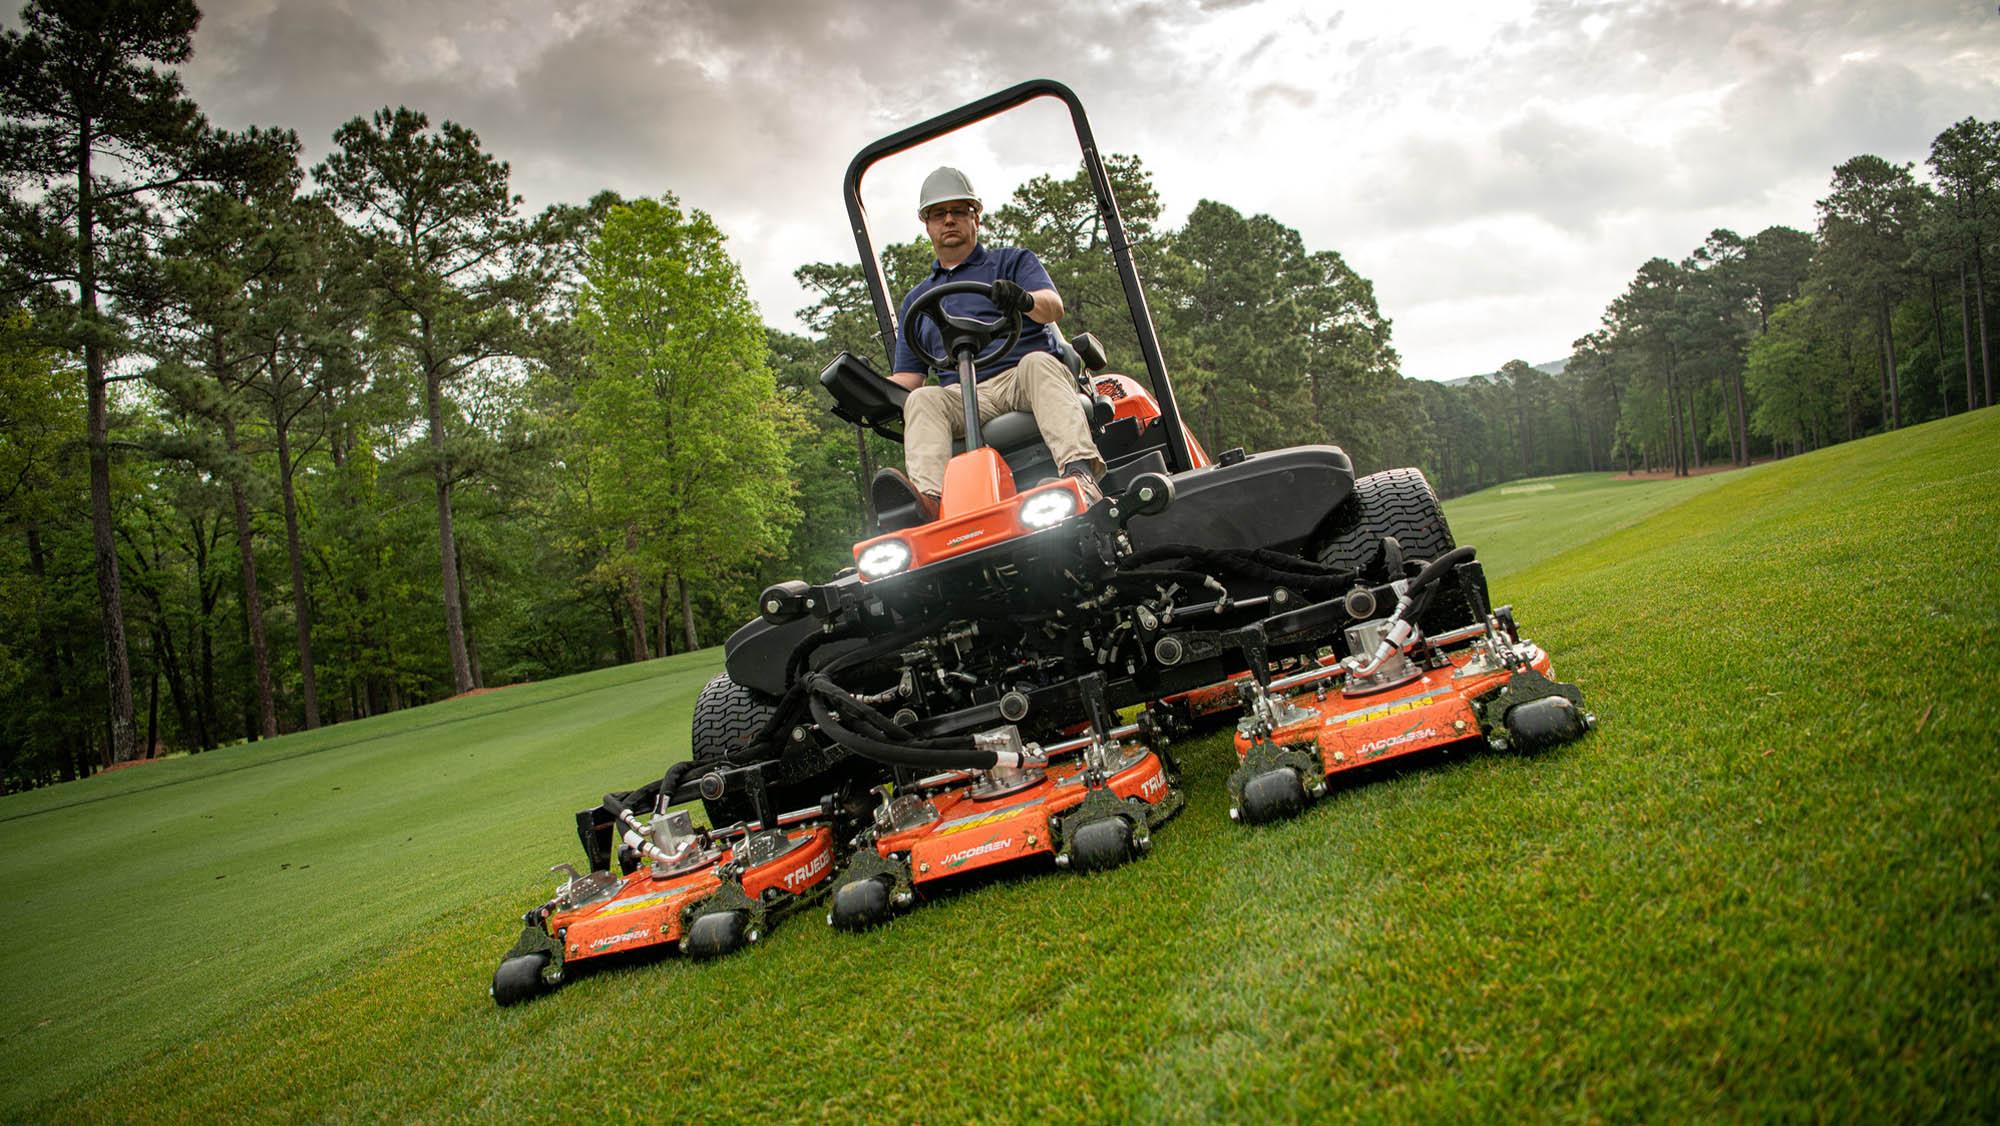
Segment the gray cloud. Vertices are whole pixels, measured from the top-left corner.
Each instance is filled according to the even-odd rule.
[[[1105,148],[1144,156],[1173,221],[1204,196],[1275,215],[1372,276],[1411,374],[1445,376],[1486,369],[1516,353],[1537,362],[1562,354],[1649,254],[1683,255],[1713,226],[1808,225],[1832,164],[1864,150],[1914,160],[1943,125],[2000,105],[2000,21],[1991,7],[1949,0],[1855,3],[1832,0],[1548,0],[1526,5],[1448,0],[1405,12],[1368,4],[1329,10],[1308,0],[1133,0],[1101,5],[881,0],[862,6],[786,0],[461,0],[413,5],[404,0],[214,0],[198,33],[188,86],[221,125],[291,125],[318,157],[338,122],[399,103],[471,126],[513,170],[531,206],[583,199],[604,186],[640,195],[670,190],[718,217],[768,318],[782,323],[803,298],[788,276],[803,261],[852,257],[837,189],[848,159],[864,142],[1024,77],[1057,76],[1083,95]],[[1027,175],[1070,166],[1074,153],[1057,114],[1036,110],[951,142],[995,199]],[[886,168],[870,181],[880,239],[917,234],[902,212],[916,172]]]

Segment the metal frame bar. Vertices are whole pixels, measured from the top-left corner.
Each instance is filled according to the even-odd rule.
[[[881,160],[1042,97],[1056,98],[1067,106],[1097,200],[1153,393],[1160,410],[1170,470],[1177,473],[1194,468],[1181,417],[1126,231],[1098,148],[1080,100],[1067,86],[1048,78],[1027,81],[932,118],[871,143],[855,155],[844,176],[844,196],[850,222],[891,368],[893,364],[897,328],[878,255],[875,251],[860,191],[866,171]]]

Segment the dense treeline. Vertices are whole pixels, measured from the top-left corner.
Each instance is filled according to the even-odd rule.
[[[1512,477],[1612,468],[1687,473],[1694,467],[1784,455],[1993,404],[1995,301],[1988,275],[2000,244],[2000,123],[1967,118],[1932,140],[1926,183],[1908,166],[1863,154],[1836,166],[1812,233],[1776,225],[1747,237],[1719,228],[1681,260],[1651,258],[1606,310],[1600,329],[1578,340],[1558,375],[1550,375],[1517,360],[1459,387],[1427,390],[1436,442],[1421,460],[1448,492],[1469,491]]]
[[[474,690],[714,644],[747,615],[752,595],[773,578],[826,575],[844,563],[866,520],[861,481],[900,452],[831,418],[815,376],[839,349],[883,359],[858,265],[805,264],[804,337],[763,325],[713,220],[673,199],[597,198],[524,216],[505,165],[468,129],[399,107],[347,122],[325,162],[305,170],[289,131],[211,129],[167,68],[186,60],[197,11],[184,0],[30,7],[0,45],[5,310],[0,310],[0,730],[0,785],[28,787],[141,757],[340,722]],[[1449,493],[1526,475],[1597,468],[1688,467],[1795,451],[1991,402],[1988,261],[1996,254],[1996,126],[1968,120],[1937,139],[1929,183],[1871,156],[1841,166],[1813,235],[1776,227],[1746,239],[1719,230],[1682,262],[1649,261],[1557,376],[1518,362],[1457,387],[1405,379],[1369,281],[1277,220],[1202,200],[1175,229],[1139,160],[1114,156],[1110,166],[1188,419],[1210,450],[1334,441],[1364,470],[1418,463]],[[1088,185],[1081,175],[1032,179],[987,217],[988,240],[1034,248],[1067,300],[1066,332],[1096,332],[1119,367],[1137,367],[1132,330]],[[922,240],[888,246],[885,266],[898,293],[930,264]]]

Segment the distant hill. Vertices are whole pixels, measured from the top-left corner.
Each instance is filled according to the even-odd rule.
[[[1533,365],[1535,369],[1551,375],[1559,375],[1566,369],[1567,357]],[[1474,379],[1483,378],[1491,379],[1498,375],[1497,371],[1469,376],[1440,380],[1445,386],[1459,386],[1467,384]]]

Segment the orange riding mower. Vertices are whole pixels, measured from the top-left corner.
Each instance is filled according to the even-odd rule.
[[[1415,468],[1356,477],[1349,456],[1330,444],[1209,456],[1184,425],[1100,152],[1074,93],[1052,81],[1019,85],[872,144],[849,166],[845,195],[886,352],[899,334],[922,354],[921,321],[935,321],[947,351],[929,361],[960,376],[968,433],[948,467],[938,519],[925,521],[913,504],[878,510],[849,567],[825,582],[780,582],[759,595],[759,615],[726,641],[723,670],[697,697],[690,756],[653,782],[576,815],[590,871],[570,869],[553,898],[536,908],[494,978],[493,997],[504,1005],[537,994],[596,958],[607,964],[649,947],[711,957],[759,942],[781,916],[822,901],[835,928],[865,930],[982,869],[1106,871],[1148,852],[1155,832],[1184,805],[1173,743],[1201,720],[1237,713],[1241,767],[1229,781],[1236,817],[1254,823],[1298,813],[1341,772],[1431,747],[1499,742],[1526,750],[1577,737],[1590,725],[1576,688],[1552,681],[1546,654],[1518,635],[1508,609],[1491,610],[1482,567],[1452,536],[1430,486]],[[1023,327],[1018,313],[980,320],[945,302],[991,295],[981,282],[938,285],[897,325],[860,200],[860,177],[876,160],[1042,97],[1068,106],[1147,379],[1113,373],[1093,336],[1055,343],[1072,374],[1105,471],[1095,503],[1057,468],[1032,416],[1019,412],[980,423],[973,395],[980,361],[1003,354]],[[821,374],[839,418],[898,441],[905,390],[845,352]],[[697,828],[684,807],[698,801],[711,828]]]

